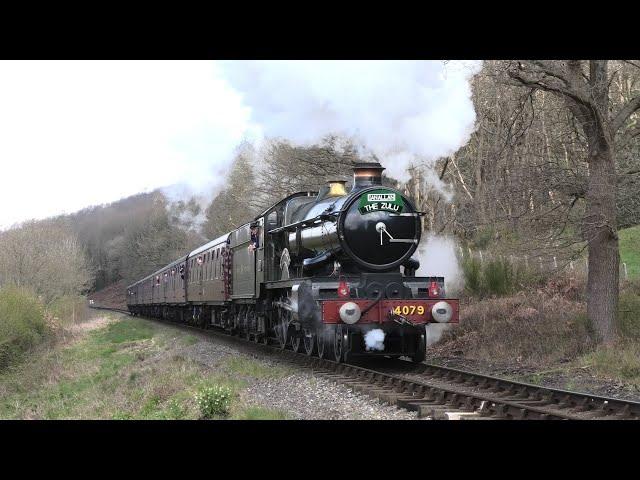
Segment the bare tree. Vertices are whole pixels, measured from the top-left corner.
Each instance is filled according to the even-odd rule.
[[[308,146],[295,146],[283,140],[271,140],[261,154],[261,167],[258,171],[257,181],[259,194],[255,198],[260,209],[265,208],[292,193],[307,190],[311,191],[319,189],[328,179],[342,179],[349,180],[352,174],[353,164],[358,161],[358,155],[353,146],[336,136],[329,136],[316,145]],[[341,148],[338,143],[346,143]]]
[[[128,225],[125,231],[123,240],[118,250],[114,250],[113,261],[119,260],[119,271],[127,283],[141,278],[157,270],[202,244],[202,240],[199,236],[191,237],[192,230],[187,231],[171,222],[167,208],[167,199],[158,191],[153,206],[146,219],[134,225]]]
[[[236,155],[224,189],[220,191],[206,209],[206,220],[203,227],[203,232],[208,239],[213,239],[230,231],[250,220],[259,212],[255,204],[258,193],[256,186],[256,177],[253,165],[254,155],[253,149],[244,144],[238,151]]]
[[[93,279],[91,266],[83,248],[73,233],[65,226],[53,220],[27,222],[16,228],[0,233],[0,285],[8,283],[32,288],[48,302],[65,295],[76,295],[85,291],[89,288]]]
[[[561,98],[579,126],[587,144],[587,162],[589,169],[586,188],[586,209],[582,224],[582,233],[588,244],[589,260],[589,272],[587,286],[587,304],[588,314],[602,340],[606,343],[612,342],[617,336],[616,318],[619,288],[619,253],[617,229],[617,208],[616,195],[618,187],[618,178],[616,170],[616,135],[637,135],[638,126],[633,126],[632,117],[640,108],[640,94],[636,91],[634,95],[617,105],[610,97],[611,84],[614,79],[609,68],[609,62],[604,60],[583,61],[579,60],[555,61],[532,60],[506,62],[503,73],[513,84],[551,93]]]

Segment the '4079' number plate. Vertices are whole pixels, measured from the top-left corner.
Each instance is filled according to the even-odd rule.
[[[417,314],[418,315],[425,315],[425,307],[422,305],[403,305],[401,306],[396,306],[392,308],[393,313],[399,315],[404,315],[404,316]]]

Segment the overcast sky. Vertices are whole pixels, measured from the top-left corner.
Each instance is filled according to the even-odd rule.
[[[218,64],[202,61],[0,61],[0,173],[2,180],[0,191],[0,229],[27,219],[72,212],[87,206],[110,202],[126,196],[188,179],[194,185],[222,177],[224,170],[217,171],[216,165],[225,166],[235,146],[251,131],[249,109],[242,104],[241,96],[221,78]]]
[[[399,61],[0,61],[0,229],[25,220],[73,212],[88,206],[111,202],[133,194],[175,184],[187,184],[190,191],[211,198],[215,188],[223,183],[235,149],[245,139],[259,146],[259,140],[265,136],[283,138],[301,144],[317,141],[325,135],[335,133],[352,138],[358,146],[377,154],[389,173],[403,180],[408,165],[417,160],[428,167],[439,157],[453,153],[468,140],[475,122],[469,79],[480,67],[480,62]]]

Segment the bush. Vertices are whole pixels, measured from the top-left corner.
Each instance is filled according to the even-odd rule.
[[[471,257],[465,257],[462,263],[463,274],[465,281],[465,288],[469,293],[478,295],[482,293],[481,276],[481,262]]]
[[[474,237],[473,243],[475,248],[484,250],[490,246],[494,240],[496,235],[496,230],[492,227],[479,227]]]
[[[4,368],[25,351],[40,341],[45,333],[46,327],[43,307],[36,295],[26,289],[10,285],[0,288],[0,369]]]
[[[482,262],[475,258],[466,256],[462,261],[462,267],[465,284],[465,289],[468,294],[480,297],[495,295],[501,296],[532,287],[538,287],[544,284],[545,278],[540,274],[526,268],[521,264],[518,268],[505,258],[496,258]]]
[[[209,419],[215,416],[224,415],[228,413],[231,403],[232,392],[228,387],[215,385],[217,386],[206,387],[202,389],[196,394],[195,399],[200,411],[202,418]]]
[[[483,273],[485,289],[488,294],[504,295],[511,292],[515,289],[513,271],[510,263],[505,260],[496,259],[485,262]]]

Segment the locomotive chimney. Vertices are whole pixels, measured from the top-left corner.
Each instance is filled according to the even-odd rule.
[[[361,162],[355,164],[354,171],[354,179],[352,191],[358,190],[366,187],[380,185],[382,184],[382,171],[386,169],[377,162]]]

